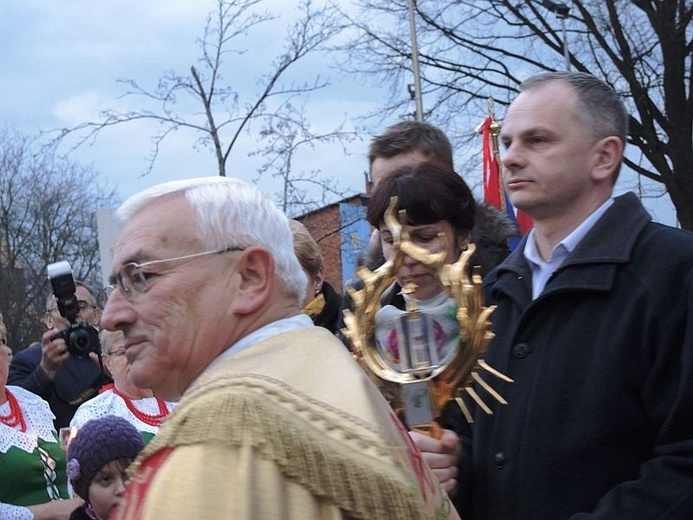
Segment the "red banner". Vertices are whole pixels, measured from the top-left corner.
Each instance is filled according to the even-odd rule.
[[[533,225],[532,219],[528,215],[521,211],[515,209],[506,194],[501,181],[501,166],[498,160],[497,145],[494,141],[496,137],[492,132],[493,118],[489,116],[482,123],[480,130],[482,136],[483,156],[483,184],[484,200],[490,205],[506,213],[512,221],[516,223],[521,235],[524,235]]]

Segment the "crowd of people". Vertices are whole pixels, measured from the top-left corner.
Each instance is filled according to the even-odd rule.
[[[628,115],[618,94],[595,76],[578,72],[541,73],[526,80],[506,112],[501,131],[503,180],[510,202],[533,219],[534,226],[511,252],[508,241],[518,233],[506,216],[475,200],[467,183],[454,169],[451,144],[443,132],[430,124],[410,121],[395,124],[373,139],[368,153],[372,187],[366,214],[373,231],[365,264],[372,271],[401,254],[399,237],[450,265],[473,243],[483,279],[484,305],[495,307],[489,319],[493,336],[484,359],[510,379],[494,386],[504,399],[489,407],[471,406],[472,422],[453,404],[445,408],[437,437],[410,431],[343,343],[343,310],[356,304],[326,280],[322,249],[302,223],[289,219],[255,187],[231,177],[206,177],[160,184],[131,197],[115,212],[122,229],[113,250],[110,295],[102,310],[88,284],[76,283],[80,321],[100,327],[100,351],[76,356],[56,332],[67,326],[52,295],[46,300],[46,332],[39,343],[12,354],[0,319],[0,519],[129,519],[194,518],[554,520],[693,519],[693,234],[654,223],[633,194],[612,196],[625,153]],[[464,335],[456,303],[429,265],[407,254],[397,261],[374,314],[373,340],[389,367],[411,371],[400,321],[413,308],[428,317],[429,355],[441,364],[451,357]],[[395,196],[402,220],[396,234],[386,214]]]

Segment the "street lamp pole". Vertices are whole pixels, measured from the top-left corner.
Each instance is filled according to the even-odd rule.
[[[415,0],[408,0],[411,42],[411,49],[414,80],[414,97],[416,105],[416,121],[423,122],[423,108],[420,75],[419,64],[418,47],[416,33],[416,26],[414,12],[414,4]]]
[[[570,72],[571,68],[569,53],[567,37],[566,24],[566,16],[560,17],[562,26],[563,39],[564,55],[566,66],[566,70]]]
[[[564,57],[566,65],[566,70],[570,71],[571,69],[570,59],[567,36],[566,25],[566,19],[570,11],[570,7],[563,3],[550,0],[542,0],[542,5],[552,12],[556,14],[561,21],[562,28],[563,42]]]

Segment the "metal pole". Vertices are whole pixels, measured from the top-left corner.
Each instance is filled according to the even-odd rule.
[[[566,18],[568,17],[571,7],[564,3],[551,0],[541,0],[542,5],[557,16],[561,21],[563,41],[563,46],[565,62],[567,71],[571,71],[570,58],[568,44],[566,25]]]
[[[414,93],[416,105],[416,120],[423,123],[423,110],[420,75],[418,53],[418,47],[416,35],[416,27],[414,13],[414,0],[408,0],[410,25],[411,45],[412,60],[414,77]]]
[[[566,16],[562,16],[561,19],[563,38],[564,55],[565,59],[566,66],[566,70],[569,71],[571,70],[569,51],[567,38],[566,23]]]

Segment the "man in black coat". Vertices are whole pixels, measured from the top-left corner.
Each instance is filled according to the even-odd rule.
[[[522,83],[521,92],[508,109],[502,128],[504,182],[513,204],[534,219],[534,229],[511,255],[484,279],[489,302],[499,305],[491,317],[495,336],[484,359],[515,381],[504,385],[487,379],[508,401],[507,406],[497,405],[490,416],[477,409],[468,435],[464,435],[457,500],[461,518],[468,520],[502,520],[693,519],[693,234],[654,223],[633,193],[611,198],[626,144],[627,113],[615,91],[588,73],[543,73]]]
[[[14,355],[8,375],[8,384],[19,386],[38,395],[47,401],[55,417],[54,423],[57,429],[68,426],[77,408],[84,402],[97,394],[100,387],[109,380],[103,373],[99,363],[98,354],[92,353],[87,356],[73,354],[69,352],[64,340],[54,336],[68,325],[68,321],[59,314],[55,297],[51,295],[48,299],[44,322],[49,330],[43,335],[41,343],[34,344]],[[76,295],[79,311],[76,320],[96,326],[100,318],[100,309],[96,306],[94,296],[90,288],[82,282],[76,281]]]

